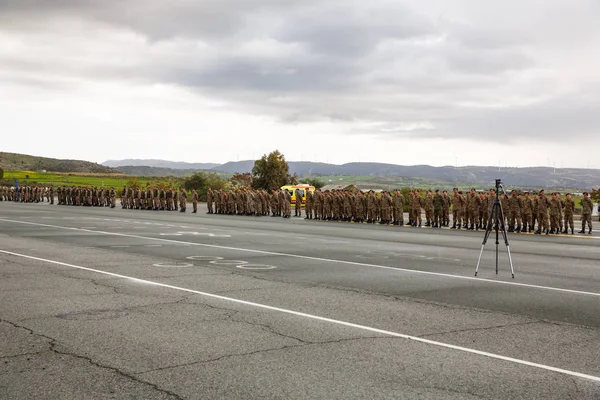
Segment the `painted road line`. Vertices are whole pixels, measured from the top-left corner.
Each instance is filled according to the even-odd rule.
[[[432,276],[436,276],[480,282],[529,288],[592,296],[600,297],[600,292],[592,292],[522,283],[510,281],[502,281],[470,276],[455,275],[451,274],[436,272],[417,270],[366,263],[316,257],[251,249],[184,241],[171,239],[149,237],[137,235],[76,228],[22,221],[11,220],[0,218],[0,221],[10,222],[29,225],[51,227],[60,229],[80,231],[105,235],[123,237],[182,244],[204,247],[247,252],[309,260],[323,262],[343,264],[373,268],[391,270],[397,272],[402,272]]]
[[[532,367],[575,377],[600,383],[600,377],[528,361],[505,356],[465,347],[459,346],[395,332],[344,321],[268,305],[195,290],[134,277],[76,265],[27,255],[4,250],[0,250],[0,253],[72,268],[129,280],[135,283],[145,284],[199,295],[220,300],[268,310],[295,316],[324,322],[393,337],[401,338],[426,344],[459,351],[526,366]]]

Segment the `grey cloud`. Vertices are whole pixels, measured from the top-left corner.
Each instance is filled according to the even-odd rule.
[[[575,78],[564,84],[571,87],[571,97],[565,97],[563,88],[543,85],[554,77],[561,76],[563,65],[557,62],[563,50],[543,41],[539,32],[522,16],[508,24],[498,16],[498,23],[491,27],[487,22],[495,18],[491,11],[482,19],[476,14],[466,21],[469,12],[457,13],[463,20],[443,16],[432,6],[415,8],[408,2],[376,0],[352,3],[340,0],[276,1],[221,0],[181,1],[6,0],[0,3],[0,32],[8,37],[35,29],[49,29],[55,47],[40,59],[33,54],[0,53],[0,73],[18,75],[21,82],[34,85],[73,76],[81,79],[136,80],[174,84],[195,90],[203,95],[226,100],[244,112],[265,114],[289,123],[322,120],[366,125],[353,131],[393,136],[444,137],[454,136],[488,141],[539,137],[558,141],[568,133],[571,137],[590,138],[599,124],[596,99],[600,89],[596,86],[581,90],[589,82]],[[90,25],[101,24],[105,30],[114,29],[135,32],[146,40],[120,44],[115,39],[109,44],[113,50],[90,55],[84,62],[74,61],[64,43],[75,39],[67,32],[54,32],[43,23],[54,18],[79,20]],[[275,50],[296,46],[293,51],[271,50],[263,53],[244,50],[251,41],[270,41]],[[130,51],[135,58],[133,63],[107,62],[107,58],[127,59]],[[587,37],[600,34],[596,27],[579,30]],[[101,32],[92,40],[103,41]],[[38,49],[25,47],[31,53]],[[556,59],[547,56],[556,52]]]

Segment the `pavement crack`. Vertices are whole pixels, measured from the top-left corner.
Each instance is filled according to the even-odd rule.
[[[308,344],[312,344],[315,342],[309,342],[293,336],[284,334],[275,330],[274,328],[266,324],[259,323],[242,320],[237,319],[229,318],[230,321],[235,322],[247,324],[259,327],[263,330],[269,333],[285,338],[295,340],[301,343]]]
[[[309,346],[316,346],[332,344],[337,344],[345,342],[369,339],[400,339],[395,337],[375,336],[363,337],[347,338],[320,342],[303,342],[299,344],[289,345],[240,353],[222,355],[211,359],[195,361],[162,367],[143,371],[136,373],[136,375],[142,375],[150,373],[185,367],[214,363],[228,358],[245,357],[263,353],[267,353],[276,351],[285,350]]]
[[[94,360],[90,357],[81,355],[73,352],[58,349],[59,344],[57,340],[48,336],[36,332],[29,328],[4,319],[0,319],[0,323],[5,323],[19,329],[22,329],[26,331],[30,334],[48,340],[49,348],[48,350],[29,354],[40,354],[49,351],[61,355],[75,358],[86,361],[91,365],[95,366],[95,367],[111,371],[118,375],[143,385],[147,385],[158,392],[162,393],[174,399],[179,399],[183,400],[183,398],[177,394],[168,390],[164,389],[153,383],[141,379],[133,375],[127,373],[117,368],[101,364]]]

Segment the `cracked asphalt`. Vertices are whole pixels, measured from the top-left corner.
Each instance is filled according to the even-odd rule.
[[[530,235],[509,235],[517,279],[511,280],[504,245],[500,245],[500,274],[494,275],[493,240],[487,244],[478,278],[472,280],[483,233],[290,220],[113,209],[94,209],[0,202],[0,398],[11,399],[425,399],[600,399],[600,370],[600,237],[541,237]]]

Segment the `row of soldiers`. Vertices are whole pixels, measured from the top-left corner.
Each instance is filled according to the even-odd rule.
[[[314,195],[307,195],[307,218],[311,220],[313,211],[316,219],[322,219],[361,222],[400,225],[404,224],[403,208],[406,201],[410,226],[421,227],[423,210],[426,218],[425,226],[435,228],[448,227],[450,223],[450,213],[452,209],[452,229],[463,229],[474,230],[485,229],[488,225],[491,210],[496,198],[495,188],[485,192],[478,192],[474,189],[466,193],[454,188],[452,196],[445,190],[427,191],[424,198],[418,190],[411,190],[407,200],[398,189],[390,193],[384,190],[379,197],[372,191],[367,193],[336,190],[322,194],[317,190]],[[548,234],[568,233],[568,228],[574,234],[574,224],[575,202],[569,192],[564,200],[558,192],[552,193],[549,198],[543,190],[532,195],[528,192],[518,193],[513,190],[510,195],[505,193],[498,196],[503,210],[503,222],[508,232],[533,232],[537,234]],[[582,215],[582,230],[578,233],[585,233],[586,224],[590,235],[592,230],[591,219],[593,204],[587,192],[581,201]]]
[[[254,190],[246,188],[239,188],[227,190],[220,189],[215,191],[208,187],[207,194],[207,204],[208,214],[221,214],[234,215],[257,216],[267,216],[291,218],[291,206],[292,198],[289,190],[280,190],[275,191],[271,194],[264,190]]]
[[[160,188],[158,186],[142,188],[143,187],[128,187],[124,186],[121,190],[121,205],[123,209],[130,209],[164,211],[175,211],[186,212],[188,193],[183,187],[178,190],[174,187]],[[196,191],[192,190],[191,194],[193,207],[192,213],[197,213],[198,195]]]
[[[384,191],[378,194],[373,191],[365,192],[336,189],[322,191],[318,189],[314,192],[295,189],[295,198],[300,199],[305,195],[305,219],[367,223],[403,226],[405,222],[404,210],[406,204],[408,211],[408,225],[418,227],[423,226],[422,217],[423,212],[426,220],[424,226],[436,228],[449,227],[452,214],[452,229],[478,230],[487,228],[493,203],[496,199],[495,188],[485,192],[478,192],[474,189],[465,193],[455,188],[451,195],[445,190],[427,191],[423,197],[419,190],[410,190],[407,200],[400,190]],[[567,194],[565,199],[558,193],[553,193],[547,196],[543,190],[538,193],[506,193],[498,195],[503,211],[503,222],[508,232],[545,234],[574,233],[574,221],[575,203],[571,194]],[[260,190],[236,189],[227,191],[208,191],[208,213],[247,215],[268,215],[290,217],[292,199],[290,190],[279,190],[271,194]],[[592,230],[591,218],[593,203],[586,192],[581,202],[582,212],[582,230],[578,233],[585,233],[586,224],[590,235]],[[302,204],[295,201],[295,217],[301,216]]]
[[[294,193],[296,200],[306,197],[305,206],[306,219],[368,223],[404,226],[404,207],[408,208],[408,225],[421,228],[423,210],[426,218],[425,226],[434,228],[449,227],[452,212],[452,229],[464,229],[475,230],[484,229],[488,224],[491,209],[496,197],[495,189],[491,189],[487,192],[478,192],[474,189],[466,193],[454,188],[452,196],[445,190],[427,191],[424,198],[418,190],[411,190],[407,200],[399,190],[381,193],[344,190],[307,191],[297,188]],[[567,194],[565,199],[557,192],[547,195],[543,189],[538,193],[518,193],[514,190],[509,194],[504,193],[499,196],[504,216],[504,223],[509,232],[532,232],[539,234],[574,233],[574,221],[575,203],[571,194]],[[291,217],[292,193],[288,190],[278,190],[270,194],[265,191],[242,188],[227,190],[213,190],[209,188],[207,192],[207,203],[208,213],[260,216]],[[34,186],[0,187],[0,201],[31,202],[49,202],[54,205],[55,194],[60,205],[116,207],[116,193],[114,188],[107,189],[94,187],[66,186],[56,188],[52,186],[46,187]],[[125,209],[186,211],[188,193],[184,188],[132,187],[128,188],[124,186],[121,191],[121,206]],[[592,230],[591,219],[593,204],[587,192],[581,201],[582,217],[582,230],[578,233],[585,233],[586,224],[590,235]],[[302,216],[302,201],[297,201],[294,206],[296,218]],[[197,212],[198,194],[192,189],[193,214]]]
[[[116,192],[114,188],[101,188],[76,186],[66,187],[68,186],[57,187],[56,190],[57,199],[59,205],[83,206],[104,207],[115,208]],[[52,195],[51,200],[51,204],[53,204],[54,199]]]
[[[47,201],[48,202],[54,203],[54,194],[55,192],[53,187],[29,186],[10,187],[6,186],[0,186],[0,201],[6,201],[36,203]]]

